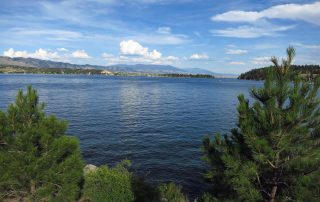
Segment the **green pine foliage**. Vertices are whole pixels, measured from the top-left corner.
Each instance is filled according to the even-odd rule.
[[[212,182],[212,195],[219,201],[318,201],[320,197],[320,104],[319,94],[320,80],[319,77],[312,82],[304,81],[290,69],[296,51],[290,46],[287,50],[287,58],[283,60],[281,66],[275,56],[271,60],[275,67],[268,70],[264,86],[260,88],[252,88],[251,95],[256,102],[250,103],[243,95],[239,95],[238,116],[238,128],[232,130],[230,135],[222,136],[218,134],[213,139],[205,138],[203,143],[204,157],[210,167],[205,177]]]
[[[125,161],[113,168],[109,168],[108,166],[102,166],[93,171],[91,171],[85,175],[84,194],[84,199],[88,201],[97,202],[134,202],[134,194],[132,190],[131,182],[132,178],[132,174],[125,168],[129,161]]]
[[[15,103],[10,105],[7,112],[0,112],[0,199],[43,201],[72,201],[79,197],[80,186],[79,185],[82,178],[82,172],[83,164],[78,141],[75,137],[66,136],[67,123],[58,119],[54,116],[47,116],[44,111],[44,104],[39,104],[39,98],[36,90],[29,86],[26,94],[19,90]]]

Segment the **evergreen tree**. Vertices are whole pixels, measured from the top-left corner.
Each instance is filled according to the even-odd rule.
[[[229,201],[318,201],[320,197],[320,103],[319,94],[320,78],[316,79],[312,82],[303,81],[299,76],[291,71],[291,64],[295,55],[295,51],[291,46],[287,50],[287,58],[282,60],[281,66],[275,56],[271,60],[275,67],[269,69],[263,87],[251,89],[251,95],[256,102],[249,104],[249,100],[242,95],[239,96],[238,115],[238,128],[232,130],[230,135],[222,136],[218,134],[213,139],[205,138],[203,144],[203,149],[205,153],[204,159],[209,163],[209,170],[204,176],[212,182],[212,192],[215,199],[209,200]]]
[[[78,141],[75,137],[66,136],[67,122],[58,120],[55,116],[47,116],[43,110],[45,104],[40,104],[36,90],[29,86],[25,95],[19,90],[15,103],[10,105],[6,113],[0,111],[0,200],[3,199],[42,201],[70,201],[75,200],[78,196],[80,187],[79,184],[82,178],[82,172],[83,164]]]

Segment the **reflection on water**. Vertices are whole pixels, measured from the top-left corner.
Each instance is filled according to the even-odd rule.
[[[123,159],[128,159],[132,161],[133,165],[132,169],[138,174],[146,177],[153,182],[164,182],[173,181],[181,184],[190,195],[195,196],[208,186],[202,181],[201,175],[204,165],[200,159],[202,154],[200,150],[202,137],[208,134],[213,134],[217,132],[227,133],[236,123],[236,115],[237,95],[243,93],[248,97],[248,88],[261,83],[250,81],[241,81],[234,79],[201,79],[129,77],[115,77],[79,75],[0,75],[0,108],[5,109],[14,99],[19,88],[25,89],[29,83],[39,90],[40,100],[48,104],[46,110],[49,114],[54,113],[60,118],[68,120],[69,124],[68,132],[79,137],[83,154],[86,162],[98,165],[105,164],[113,165]]]

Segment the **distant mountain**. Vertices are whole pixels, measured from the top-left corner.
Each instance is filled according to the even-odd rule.
[[[199,68],[188,68],[184,69],[175,67],[170,65],[163,65],[141,64],[133,64],[135,65],[120,64],[107,66],[83,64],[85,65],[74,64],[62,62],[57,62],[48,60],[44,60],[32,58],[25,58],[19,57],[13,58],[2,56],[0,56],[0,65],[6,65],[22,67],[50,68],[59,68],[82,69],[99,69],[108,70],[114,72],[129,72],[136,73],[134,72],[145,73],[158,73],[156,74],[167,73],[196,74],[200,74],[217,75],[221,77],[226,74],[220,74],[214,73],[210,71]]]
[[[182,69],[186,72],[192,74],[204,74],[213,75],[214,73],[208,70],[203,69],[199,68],[185,68],[187,69]]]
[[[82,65],[73,64],[61,62],[56,62],[48,60],[44,60],[32,58],[28,58],[18,57],[12,58],[8,57],[0,56],[0,65],[8,65],[25,67],[29,67],[46,68],[64,68],[83,69],[98,69],[103,68],[103,66],[89,65],[88,64]]]
[[[228,73],[230,74],[226,73],[215,73],[214,71],[213,75],[217,78],[238,78],[239,74],[232,74]]]
[[[118,64],[120,65],[115,65],[104,67],[107,68],[107,69],[116,71],[120,69],[126,71],[137,72],[156,73],[188,73],[182,69],[172,66],[168,65],[164,65],[140,64],[129,65],[123,64]]]

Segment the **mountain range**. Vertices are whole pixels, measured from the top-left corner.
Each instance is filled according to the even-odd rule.
[[[136,64],[132,65],[124,64],[111,65],[107,66],[97,65],[83,64],[83,65],[67,63],[63,62],[57,62],[49,60],[44,60],[32,58],[28,58],[18,57],[13,58],[2,56],[0,56],[0,65],[5,65],[23,67],[49,68],[60,68],[83,69],[102,69],[111,71],[116,72],[129,72],[152,73],[170,73],[193,74],[202,74],[215,75],[223,78],[224,74],[215,73],[208,70],[203,69],[199,68],[187,68],[183,69],[169,65],[164,65],[142,64]],[[228,76],[236,76],[234,75],[225,75]]]

